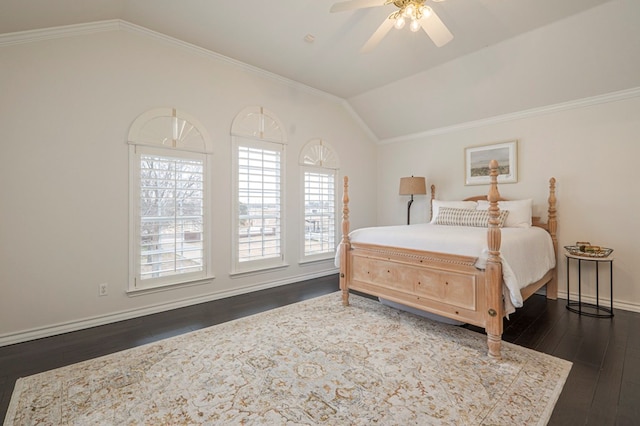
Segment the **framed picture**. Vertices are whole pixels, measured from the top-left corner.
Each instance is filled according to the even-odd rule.
[[[465,148],[465,185],[471,185],[490,184],[489,167],[490,161],[494,159],[498,161],[499,168],[498,183],[513,183],[517,182],[517,140],[506,142]]]

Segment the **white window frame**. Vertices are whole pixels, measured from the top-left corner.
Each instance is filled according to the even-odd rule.
[[[321,139],[312,139],[302,147],[299,158],[301,190],[301,216],[300,221],[301,225],[300,252],[300,263],[304,263],[332,259],[335,257],[336,248],[339,241],[338,226],[340,210],[339,206],[338,189],[338,173],[340,165],[339,160],[334,149],[325,141]],[[333,190],[334,222],[332,227],[334,243],[331,249],[319,253],[307,254],[307,236],[308,232],[306,197],[306,173],[322,174],[333,177]]]
[[[210,282],[214,277],[212,269],[213,263],[211,245],[212,235],[211,222],[211,163],[210,140],[208,134],[202,125],[192,117],[173,108],[157,108],[141,115],[132,124],[129,134],[129,183],[130,187],[129,230],[129,282],[127,293],[134,294],[140,292],[153,291],[171,286],[196,284]],[[167,276],[141,279],[141,228],[140,199],[141,195],[140,166],[143,155],[154,155],[168,159],[180,159],[197,160],[203,164],[203,181],[202,254],[202,270],[193,272],[171,274]]]
[[[301,191],[302,213],[301,224],[302,222],[301,239],[301,263],[310,262],[334,258],[337,244],[339,243],[338,239],[337,218],[339,214],[337,192],[337,182],[338,176],[336,170],[305,166],[301,166],[301,178],[302,189]],[[307,186],[306,181],[307,173],[312,173],[318,175],[332,176],[333,180],[333,223],[330,230],[333,241],[330,240],[326,242],[328,249],[324,251],[307,254],[308,240],[308,236],[310,232],[309,227],[315,225],[308,222],[308,218],[306,205],[307,191]],[[325,236],[321,232],[320,237]]]
[[[246,108],[237,115],[233,122],[231,131],[232,135],[232,211],[232,256],[231,275],[238,274],[257,272],[288,266],[285,259],[286,248],[285,243],[286,216],[285,211],[286,202],[285,193],[286,136],[283,125],[273,113],[260,106],[252,106]],[[239,183],[239,147],[247,147],[280,152],[280,168],[279,172],[280,180],[279,229],[279,255],[251,260],[241,260],[240,255],[240,209],[239,196],[240,192]]]

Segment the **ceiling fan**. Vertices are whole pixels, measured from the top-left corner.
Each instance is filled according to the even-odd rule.
[[[373,7],[385,6],[389,4],[393,4],[399,9],[388,16],[360,50],[364,53],[371,51],[386,35],[393,27],[400,28],[404,27],[407,21],[410,21],[409,27],[414,33],[421,28],[425,31],[437,47],[441,47],[453,39],[453,35],[431,8],[424,3],[428,0],[349,0],[336,3],[331,7],[330,12],[339,12],[359,9]],[[444,0],[430,0],[434,2],[439,2]]]

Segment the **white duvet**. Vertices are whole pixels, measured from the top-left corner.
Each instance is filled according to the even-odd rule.
[[[363,228],[352,231],[349,235],[352,242],[366,243],[406,248],[476,257],[476,267],[484,270],[488,255],[487,228],[437,225],[428,223],[422,224]],[[503,278],[513,307],[522,307],[523,301],[520,290],[543,277],[545,273],[556,265],[556,260],[551,237],[544,229],[538,227],[520,228],[501,228],[501,251]],[[335,264],[339,268],[339,246],[335,258]],[[507,312],[512,311],[507,303],[505,307]]]

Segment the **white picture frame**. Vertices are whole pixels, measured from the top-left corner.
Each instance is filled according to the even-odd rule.
[[[489,168],[489,162],[494,159],[498,161],[499,168],[498,183],[517,183],[517,140],[505,142],[465,148],[465,185],[481,185],[490,183]]]

